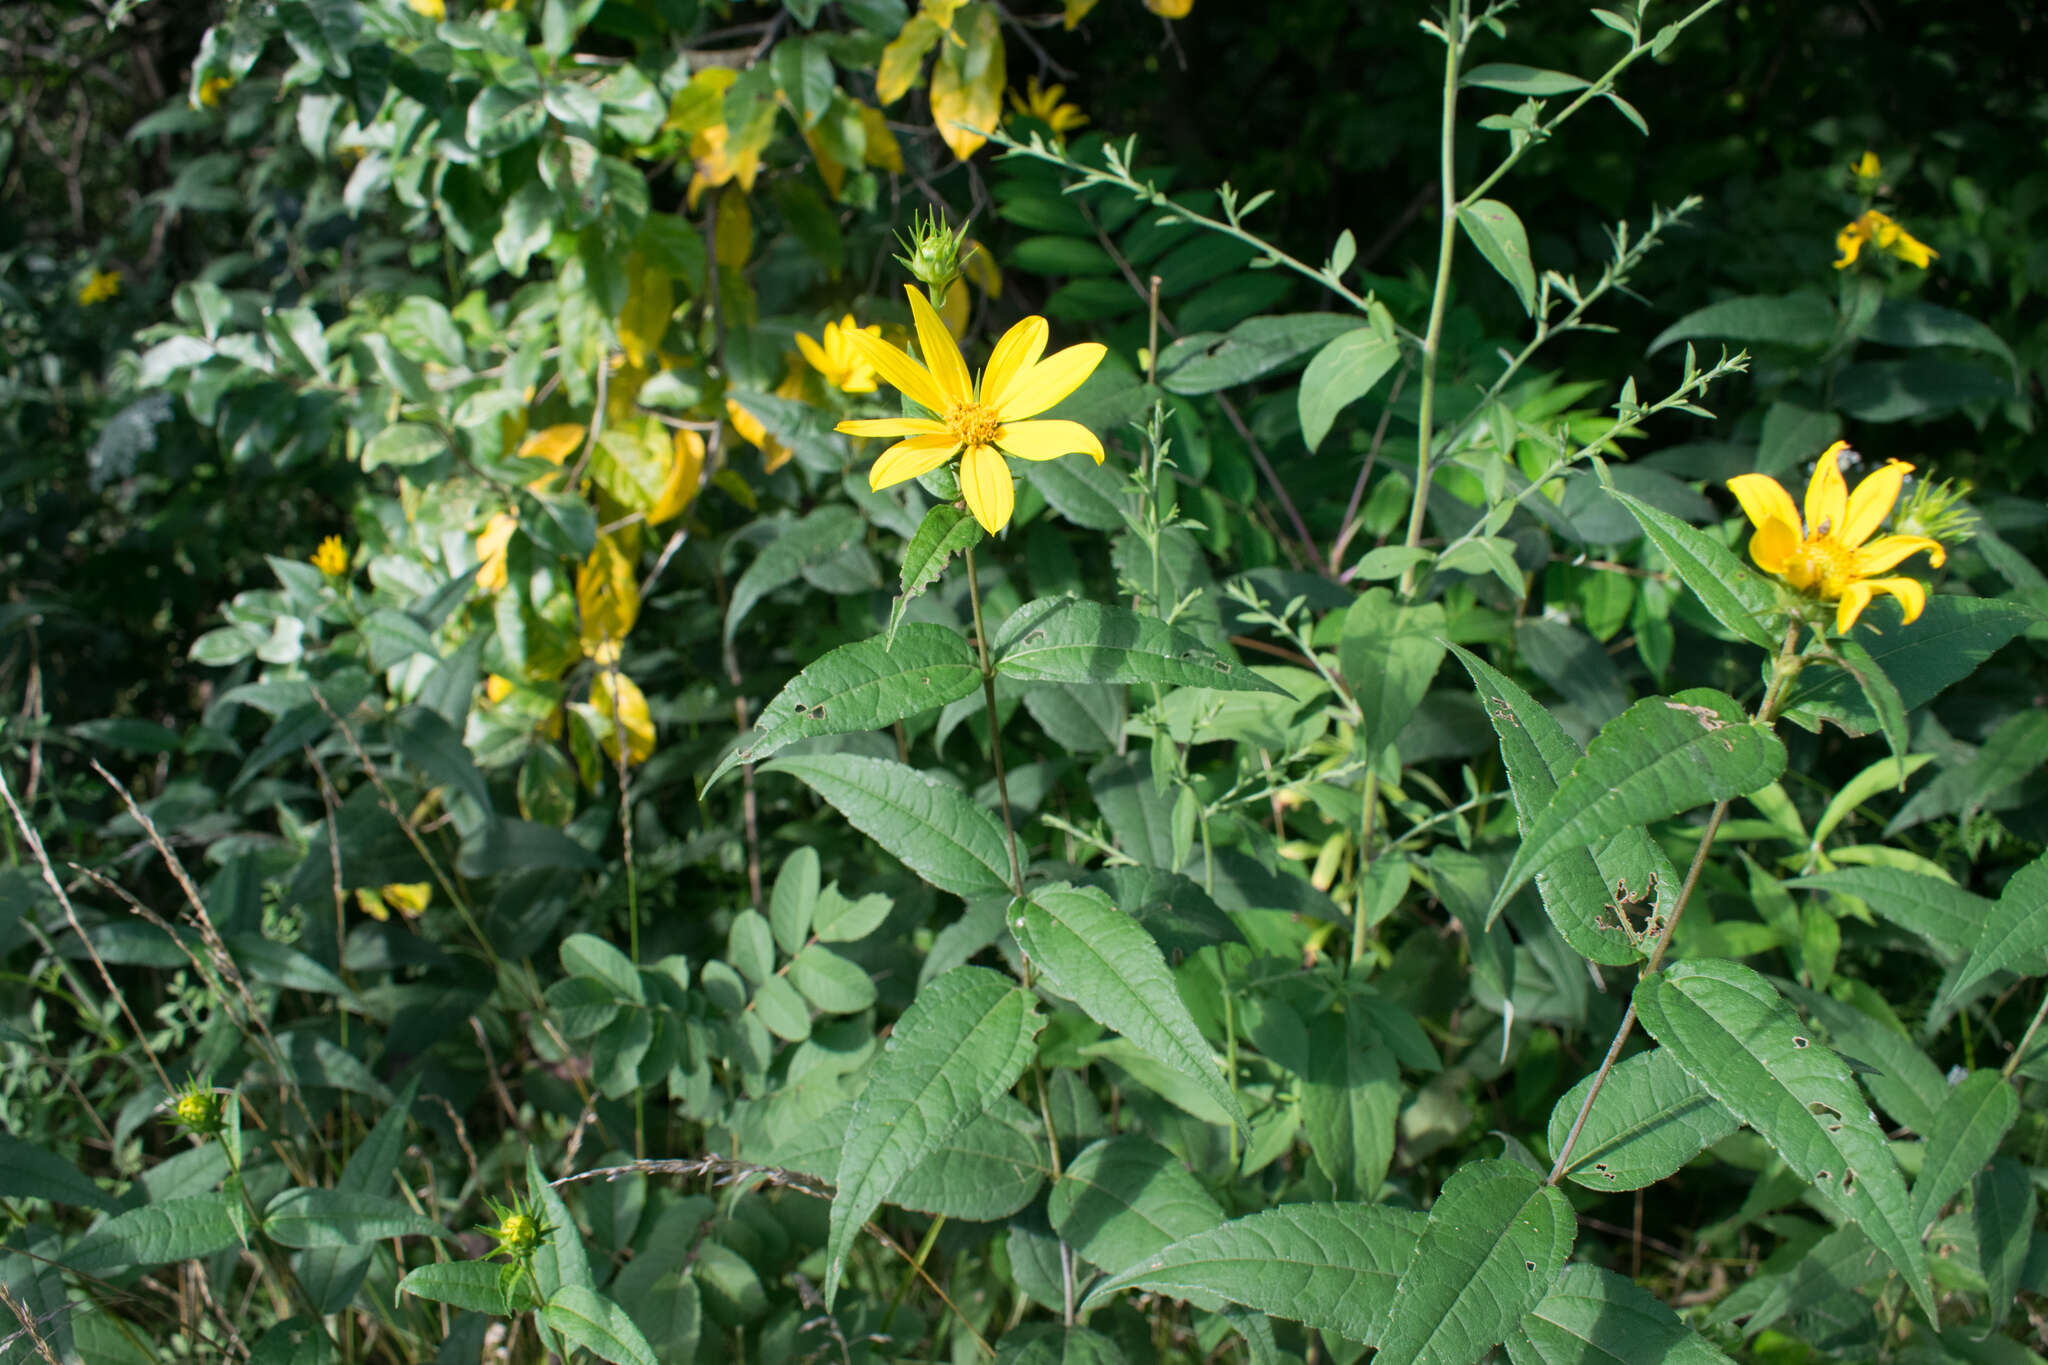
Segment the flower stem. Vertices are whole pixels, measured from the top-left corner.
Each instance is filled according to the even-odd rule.
[[[989,727],[990,748],[1009,856],[1012,890],[1020,899],[1024,893],[1022,873],[1007,785],[1000,735],[1000,724],[995,695],[995,673],[989,655],[974,555],[971,548],[964,551],[973,624]]]

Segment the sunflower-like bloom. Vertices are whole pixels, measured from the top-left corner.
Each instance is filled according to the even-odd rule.
[[[115,298],[121,292],[122,274],[119,270],[103,271],[95,269],[80,287],[76,295],[77,301],[84,306],[91,306]]]
[[[853,420],[838,423],[837,431],[862,437],[903,437],[879,456],[870,471],[870,486],[879,490],[921,475],[961,456],[960,485],[969,510],[991,535],[1006,526],[1014,510],[1014,485],[1005,456],[1041,461],[1081,452],[1102,463],[1105,451],[1095,433],[1071,420],[1027,420],[1061,402],[1086,380],[1107,352],[1101,343],[1081,343],[1042,359],[1050,332],[1044,317],[1024,317],[999,340],[977,384],[939,314],[915,287],[906,287],[925,364],[880,339],[856,331],[851,337],[881,377],[934,415],[930,418],[907,417]]]
[[[1835,268],[1843,269],[1857,261],[1865,241],[1916,267],[1924,269],[1940,254],[1915,238],[1887,214],[1872,208],[1845,226],[1837,235],[1836,244],[1842,255],[1834,263]]]
[[[1009,102],[1016,112],[1034,117],[1045,123],[1057,136],[1090,122],[1078,105],[1063,100],[1067,89],[1061,83],[1043,87],[1038,76],[1034,75],[1028,79],[1025,92],[1021,95],[1013,89],[1009,95]]]
[[[349,553],[340,536],[330,535],[323,539],[310,559],[311,564],[324,575],[331,577],[339,577],[347,573],[350,561]]]
[[[1912,465],[1894,459],[1868,476],[1850,494],[1839,468],[1838,455],[1849,446],[1838,440],[1820,456],[1805,495],[1804,523],[1788,492],[1773,477],[1747,473],[1727,481],[1756,530],[1750,541],[1750,554],[1758,566],[1809,597],[1837,602],[1836,630],[1846,634],[1877,592],[1897,597],[1907,624],[1916,619],[1925,606],[1926,588],[1910,577],[1876,577],[1923,549],[1936,568],[1944,563],[1945,553],[1940,543],[1926,536],[1893,534],[1870,539],[1893,508]]]
[[[879,341],[880,326],[859,327],[850,313],[839,322],[826,322],[822,335],[822,344],[803,333],[796,334],[796,342],[805,360],[834,387],[844,392],[861,394],[876,392],[877,384],[874,368],[850,339],[855,332],[865,332]]]

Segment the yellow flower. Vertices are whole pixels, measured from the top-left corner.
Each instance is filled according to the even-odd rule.
[[[1152,12],[1168,19],[1178,19],[1185,18],[1191,10],[1193,0],[1144,0],[1145,7]]]
[[[882,377],[937,418],[882,418],[839,422],[836,430],[861,437],[904,437],[882,453],[870,470],[870,486],[877,490],[920,476],[961,455],[960,484],[968,509],[991,535],[1003,529],[1014,510],[1014,486],[1005,456],[1047,461],[1072,453],[1089,453],[1100,465],[1105,455],[1099,439],[1081,423],[1065,420],[1028,420],[1066,398],[1088,378],[1107,352],[1102,344],[1084,342],[1041,360],[1050,333],[1044,317],[1024,317],[999,340],[978,383],[969,374],[960,351],[936,311],[917,289],[906,286],[925,365],[881,340],[856,332],[852,338]]]
[[[225,94],[235,83],[233,78],[224,74],[216,74],[207,77],[201,82],[198,93],[198,101],[201,106],[207,108],[217,107]]]
[[[833,386],[847,393],[872,393],[877,389],[875,370],[850,339],[851,333],[864,332],[879,340],[880,326],[859,327],[850,313],[839,322],[827,322],[824,327],[822,345],[805,334],[797,333],[797,344],[805,359]]]
[[[478,587],[487,593],[495,593],[506,587],[508,580],[507,560],[510,540],[518,527],[517,518],[509,513],[498,513],[491,518],[476,539],[475,546],[480,566],[476,582]]]
[[[359,909],[368,916],[380,922],[387,922],[392,909],[397,909],[405,919],[417,918],[423,914],[432,897],[430,883],[388,884],[379,888],[358,888],[355,893]]]
[[[446,20],[446,7],[445,0],[408,0],[409,7],[415,12],[437,22]]]
[[[1064,26],[1066,30],[1071,31],[1076,28],[1081,21],[1097,4],[1099,0],[1064,0]]]
[[[95,269],[78,291],[76,296],[79,304],[89,306],[109,300],[117,296],[121,291],[122,275],[119,270],[103,271]]]
[[[330,577],[340,577],[348,572],[350,558],[344,542],[337,536],[331,535],[323,539],[309,561],[322,573]]]
[[[1879,248],[1923,270],[1939,253],[1915,238],[1885,213],[1872,208],[1847,225],[1837,234],[1836,245],[1843,255],[1833,263],[1836,269],[1846,268],[1857,260],[1864,242],[1871,241]]]
[[[1938,541],[1919,535],[1890,535],[1869,539],[1893,508],[1912,465],[1894,459],[1868,476],[1849,494],[1837,460],[1848,444],[1839,440],[1822,453],[1805,494],[1804,523],[1788,492],[1774,478],[1759,474],[1740,475],[1727,482],[1755,528],[1749,549],[1755,564],[1807,596],[1837,603],[1836,630],[1847,633],[1876,592],[1897,597],[1907,624],[1916,619],[1926,603],[1925,585],[1909,577],[1875,577],[1923,549],[1936,568],[1945,562],[1945,553]]]
[[[1021,96],[1013,89],[1009,95],[1010,104],[1016,112],[1034,117],[1045,123],[1057,136],[1090,122],[1085,114],[1074,103],[1064,102],[1065,87],[1059,83],[1043,88],[1038,77],[1034,75],[1028,79],[1025,93]]]
[[[1882,167],[1879,159],[1873,151],[1866,150],[1859,159],[1851,163],[1852,174],[1862,181],[1874,182],[1882,178]]]

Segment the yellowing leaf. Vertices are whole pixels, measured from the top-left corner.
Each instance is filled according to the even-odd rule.
[[[666,272],[647,263],[640,253],[635,252],[628,259],[629,297],[617,323],[620,342],[633,366],[644,368],[658,347],[674,309],[673,281]]]
[[[1064,9],[1064,27],[1069,31],[1073,30],[1100,0],[1065,0]]]
[[[1006,64],[998,21],[989,6],[975,6],[971,20],[961,26],[968,30],[962,47],[946,46],[935,66],[931,82],[930,99],[934,121],[943,139],[959,160],[970,158],[987,140],[983,134],[972,129],[991,130],[999,125],[1002,113],[1002,95],[1006,85]]]
[[[882,50],[877,75],[877,96],[883,108],[890,105],[909,91],[916,82],[924,56],[938,39],[942,31],[940,25],[926,15],[920,14],[906,22],[896,38]]]
[[[616,659],[620,645],[635,624],[640,603],[637,572],[640,527],[636,525],[600,537],[590,557],[577,569],[576,602],[581,622],[580,639],[584,654],[605,663]]]
[[[720,196],[716,210],[714,230],[714,253],[717,263],[722,266],[737,267],[744,265],[751,251],[753,230],[750,210],[743,195],[728,192]]]
[[[865,136],[865,148],[864,157],[866,164],[897,174],[903,173],[905,166],[900,147],[881,109],[862,104],[858,108]]]
[[[431,884],[424,882],[401,884],[388,884],[380,888],[379,893],[387,905],[398,910],[407,918],[414,918],[424,913],[431,899]]]
[[[517,518],[507,513],[498,513],[491,518],[477,538],[475,547],[479,563],[476,585],[486,593],[496,593],[508,584],[507,557],[511,538],[518,528]]]
[[[653,754],[655,747],[654,726],[645,696],[632,680],[611,667],[599,673],[592,686],[591,708],[606,724],[600,740],[606,755],[616,763],[618,755],[618,732],[622,729],[626,737],[626,761],[633,766],[642,763]]]
[[[961,264],[964,276],[991,298],[1000,298],[1003,288],[1003,277],[991,254],[977,242],[970,240],[965,245]]]
[[[594,480],[614,508],[600,508],[600,520],[615,520],[628,513],[646,513],[656,504],[668,480],[672,458],[672,443],[666,428],[656,419],[629,420],[602,433],[591,467]]]
[[[937,312],[951,335],[956,341],[963,336],[969,319],[970,309],[967,289],[956,284],[953,288],[949,289]]]
[[[582,424],[566,423],[551,426],[530,435],[519,446],[517,454],[522,457],[545,459],[559,465],[580,445],[587,435],[587,430]]]
[[[738,70],[728,67],[711,66],[697,72],[683,89],[674,95],[664,126],[665,130],[682,132],[692,136],[710,127],[723,124],[723,101],[725,93],[738,77]]]
[[[672,462],[668,476],[653,506],[647,511],[647,525],[659,525],[678,516],[690,505],[697,493],[703,470],[706,448],[703,437],[695,430],[679,430],[674,433]]]

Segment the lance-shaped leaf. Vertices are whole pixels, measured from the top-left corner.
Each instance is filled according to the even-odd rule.
[[[1999,971],[2015,971],[2028,976],[2048,973],[2048,853],[2015,873],[2007,882],[1995,906],[1983,917],[1967,958],[1959,970],[1946,979],[1929,1010],[1924,1029],[1929,1034],[1939,1028],[1966,995],[1988,977]]]
[[[1047,1212],[1053,1228],[1082,1257],[1114,1275],[1178,1242],[1223,1224],[1223,1210],[1177,1156],[1148,1138],[1126,1136],[1104,1139],[1085,1149],[1070,1163],[1049,1196]],[[1197,1288],[1185,1287],[1181,1295],[1199,1307],[1215,1311],[1225,1300]]]
[[[1842,868],[1785,883],[1789,887],[1827,890],[1860,899],[1881,916],[1927,940],[1942,955],[1952,959],[1968,953],[1992,917],[1993,903],[1940,878],[1899,868],[1872,866]]]
[[[1359,705],[1366,743],[1375,752],[1394,742],[1426,694],[1447,650],[1442,638],[1447,629],[1446,613],[1441,603],[1399,604],[1390,589],[1382,587],[1365,591],[1345,613],[1338,655],[1346,681]]]
[[[742,621],[762,597],[799,577],[807,567],[826,561],[863,539],[867,525],[854,509],[834,503],[818,508],[791,526],[759,553],[734,584],[723,635],[730,641]]]
[[[355,1191],[297,1187],[283,1191],[265,1207],[263,1232],[281,1245],[298,1248],[355,1246],[388,1238],[415,1236],[446,1238],[453,1236],[437,1222],[413,1212],[409,1206],[394,1198]]]
[[[1912,1188],[1913,1226],[1921,1231],[1932,1225],[1950,1199],[1957,1195],[1997,1152],[2002,1138],[2019,1115],[2019,1097],[2011,1082],[1994,1070],[1978,1069],[1956,1084],[1936,1115],[1932,1129],[1926,1135],[1924,1162]]]
[[[899,632],[902,615],[908,604],[938,578],[954,554],[971,549],[984,538],[984,531],[973,517],[952,503],[939,503],[928,510],[905,548],[900,570],[900,593],[893,603],[887,636],[892,646]]]
[[[1831,1045],[1871,1067],[1861,1078],[1868,1093],[1898,1123],[1921,1135],[1930,1132],[1949,1091],[1943,1072],[1900,1028],[1824,993],[1814,991],[1782,979],[1775,984],[1808,1017],[1827,1031]]]
[[[796,775],[858,828],[935,887],[969,898],[1008,888],[1008,857],[1003,829],[994,816],[961,791],[897,762],[849,754],[819,754],[781,757],[764,770]]]
[[[1765,727],[1752,723],[1733,699],[1713,689],[1690,689],[1670,697],[1647,697],[1604,726],[1526,834],[1491,908],[1495,917],[1515,891],[1568,848],[1592,845],[1622,830],[1759,789],[1775,780],[1785,769],[1785,748]]]
[[[1098,1284],[1083,1304],[1090,1308],[1124,1289],[1138,1288],[1180,1297],[1211,1296],[1369,1345],[1377,1340],[1403,1269],[1414,1256],[1424,1220],[1421,1215],[1383,1205],[1287,1203],[1177,1241],[1135,1266]]]
[[[1892,627],[1867,647],[1868,658],[1888,676],[1908,714],[1974,671],[1995,652],[2040,619],[2038,612],[2014,602],[1940,594],[1930,597],[1926,608],[1913,624]],[[1821,719],[1831,720],[1851,735],[1866,735],[1880,728],[1879,718],[1856,681],[1839,668],[1806,668],[1790,690],[1784,715],[1815,731]]]
[[[707,790],[741,762],[760,762],[796,740],[820,735],[877,730],[966,696],[979,685],[980,675],[972,648],[958,632],[929,623],[905,626],[892,646],[877,637],[841,646],[820,657],[792,679],[762,711],[750,733],[728,752],[704,784]]]
[[[1018,680],[1081,683],[1157,683],[1240,691],[1283,692],[1244,666],[1222,658],[1195,637],[1156,618],[1118,607],[1065,597],[1034,600],[1014,611],[997,634],[992,649],[997,672]]]
[[[1727,1365],[1728,1358],[1682,1321],[1667,1305],[1622,1275],[1581,1262],[1567,1266],[1542,1300],[1520,1320],[1505,1342],[1512,1365],[1594,1365],[1598,1362],[1655,1362],[1659,1365]]]
[[[1768,1141],[1792,1169],[1862,1228],[1878,1251],[1901,1273],[1925,1312],[1934,1315],[1928,1269],[1903,1177],[1846,1064],[1835,1053],[1811,1039],[1796,1016],[1765,979],[1737,963],[1710,959],[1683,963],[1639,981],[1633,999],[1644,1026],[1706,1090]]]
[[[1774,649],[1778,642],[1764,620],[1779,613],[1777,592],[1767,579],[1743,563],[1726,546],[1712,536],[1611,486],[1605,491],[1632,514],[1648,538],[1709,613],[1738,637],[1763,649]]]
[[[1427,1225],[1397,1289],[1374,1365],[1470,1365],[1507,1338],[1523,1315],[1537,1306],[1554,1284],[1576,1237],[1576,1222],[1568,1199],[1534,1172],[1514,1162],[1495,1159],[1469,1163],[1452,1174],[1430,1211]]]
[[[1217,1058],[1185,1005],[1158,945],[1141,925],[1119,911],[1098,888],[1056,884],[1034,890],[1011,909],[1010,926],[1018,944],[1038,967],[1053,990],[1073,1001],[1095,1021],[1114,1031],[1162,1065],[1192,1080],[1243,1130],[1249,1126]]]
[[[825,1294],[828,1307],[835,1297],[847,1254],[866,1221],[907,1175],[1008,1091],[1032,1058],[1034,1037],[1042,1023],[1029,993],[995,972],[977,967],[958,967],[926,985],[898,1021],[865,1088],[855,1102],[838,1166],[837,1189],[830,1216]]]
[[[2028,1261],[2037,1201],[2028,1169],[2009,1156],[1996,1156],[1972,1181],[1971,1223],[1977,1235],[1979,1265],[1985,1280],[1991,1314],[1988,1330],[1996,1331],[2005,1321],[2017,1299]]]
[[[1670,1054],[1660,1049],[1632,1056],[1615,1067],[1598,1093],[1570,1153],[1566,1176],[1586,1188],[1607,1191],[1637,1190],[1665,1178],[1708,1147],[1736,1131],[1738,1120],[1693,1079]],[[1548,1140],[1552,1151],[1560,1151],[1595,1079],[1588,1075],[1558,1101],[1549,1119]]]
[[[1851,1222],[1832,1231],[1809,1248],[1790,1269],[1746,1281],[1715,1307],[1709,1321],[1718,1324],[1743,1323],[1743,1335],[1750,1338],[1799,1308],[1854,1291],[1888,1273],[1884,1261],[1876,1255],[1862,1228]]]
[[[1301,1118],[1316,1162],[1342,1200],[1371,1200],[1386,1176],[1394,1151],[1402,1094],[1395,1054],[1382,1042],[1367,1010],[1354,1001],[1341,1012],[1329,1011],[1311,1023],[1309,1037],[1309,1069],[1302,1092]]]
[[[1619,906],[1628,903],[1641,918],[1668,916],[1677,901],[1678,877],[1668,858],[1640,826],[1631,825],[1587,846],[1565,847],[1536,878],[1546,913],[1570,946],[1584,958],[1607,965],[1626,965],[1644,956],[1625,930]],[[1516,807],[1520,829],[1525,836],[1584,754],[1556,719],[1517,684],[1464,649],[1451,646],[1472,678],[1498,738]]]
[[[218,1193],[168,1200],[130,1210],[104,1222],[80,1239],[63,1259],[64,1265],[80,1273],[101,1276],[132,1266],[147,1266],[202,1258],[241,1243],[236,1212],[228,1195]]]

